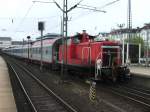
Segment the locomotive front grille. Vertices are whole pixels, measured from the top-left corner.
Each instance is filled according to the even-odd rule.
[[[111,67],[116,59],[117,59],[119,55],[118,56],[119,51],[118,53],[119,46],[102,46],[103,51],[102,49],[103,53],[102,51],[102,66],[105,67]]]

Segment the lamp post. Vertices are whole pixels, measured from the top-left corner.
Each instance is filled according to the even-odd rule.
[[[29,60],[29,41],[31,37],[29,36],[27,36],[28,42],[28,62]]]

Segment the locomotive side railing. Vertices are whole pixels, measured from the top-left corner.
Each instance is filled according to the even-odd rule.
[[[100,73],[101,76],[102,61],[100,58],[99,60],[100,54],[102,59],[102,52],[99,52],[99,53],[96,58],[95,65],[95,80],[99,79],[96,77],[98,77],[98,73]]]
[[[96,58],[95,63],[95,80],[99,79],[98,78],[98,75],[100,75],[101,77],[102,73],[102,68],[105,68],[113,66],[113,64],[115,60],[115,58],[120,58],[119,54],[121,53],[117,50],[118,51],[111,51],[110,47],[111,48],[112,47],[107,46],[103,46],[102,48],[107,48],[107,47],[110,49],[108,51],[100,52],[99,53]],[[110,57],[107,59],[107,63],[106,60],[104,60],[105,56],[105,55],[103,54],[106,54]],[[116,48],[120,48],[117,46],[113,46],[112,49]],[[108,66],[107,64],[108,62]]]
[[[112,54],[116,54],[116,56],[117,57],[118,52],[113,52],[107,51],[109,52],[103,52],[103,54],[105,54],[109,55],[109,60],[108,58],[109,63],[108,61],[109,64],[108,65],[109,67],[112,66],[114,59],[113,58],[116,57],[112,55]]]

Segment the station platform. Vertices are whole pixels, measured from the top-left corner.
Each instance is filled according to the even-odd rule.
[[[150,78],[150,67],[140,66],[130,66],[129,69],[130,67],[130,72],[135,75],[137,75],[145,77]]]
[[[0,57],[0,112],[17,112],[16,106],[13,94],[11,85],[9,75],[7,66],[5,62],[1,56]]]

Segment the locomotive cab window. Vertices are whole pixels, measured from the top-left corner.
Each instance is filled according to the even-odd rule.
[[[72,42],[75,44],[77,44],[81,41],[77,38],[72,38]]]
[[[117,46],[102,46],[103,50],[103,55],[102,53],[103,57],[103,66],[112,66],[114,62],[118,57],[119,55],[117,54],[120,54],[119,51],[120,53],[119,48],[121,47]]]

